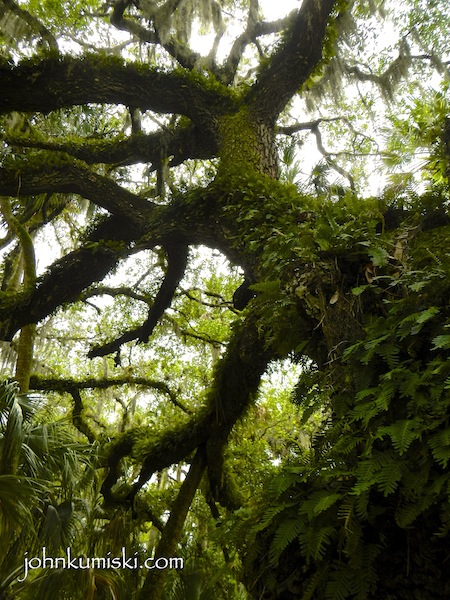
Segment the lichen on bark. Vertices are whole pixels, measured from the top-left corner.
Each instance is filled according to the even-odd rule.
[[[255,172],[267,174],[271,177],[277,177],[277,166],[273,129],[268,123],[256,118],[249,106],[243,105],[238,112],[221,117],[219,124],[220,149],[219,154],[221,160],[218,175],[221,176]]]

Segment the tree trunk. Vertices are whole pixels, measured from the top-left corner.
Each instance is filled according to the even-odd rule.
[[[199,486],[205,470],[206,464],[204,448],[199,448],[196,453],[191,465],[189,472],[181,486],[172,508],[171,513],[163,532],[155,554],[155,559],[160,557],[169,558],[176,556],[177,545],[179,541],[189,509]],[[160,600],[163,596],[164,586],[168,573],[168,569],[153,569],[148,572],[139,596],[139,600]]]

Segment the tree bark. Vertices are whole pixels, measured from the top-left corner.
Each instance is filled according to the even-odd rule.
[[[156,69],[123,63],[121,59],[91,55],[87,55],[82,58],[74,58],[69,56],[45,59],[36,64],[24,63],[12,68],[4,65],[0,65],[0,80],[2,88],[2,96],[0,100],[0,115],[12,111],[48,113],[61,108],[90,103],[97,103],[132,106],[165,114],[179,114],[187,116],[195,123],[204,126],[211,121],[211,115],[219,115],[236,110],[237,104],[228,88],[217,83],[211,86],[206,78],[185,72],[164,73]]]

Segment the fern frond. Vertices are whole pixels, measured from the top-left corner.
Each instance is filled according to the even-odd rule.
[[[423,422],[417,418],[414,419],[407,419],[399,420],[394,423],[393,424],[379,429],[377,437],[381,438],[385,435],[389,435],[393,446],[398,453],[402,455],[407,451],[412,442],[420,437],[420,429],[418,432],[418,429]]]
[[[397,461],[392,461],[389,466],[382,469],[379,474],[378,479],[378,487],[382,493],[386,496],[392,493],[397,489],[398,485],[403,473],[402,465]]]
[[[292,518],[282,522],[276,531],[269,551],[269,558],[272,566],[277,566],[281,554],[288,546],[301,532],[304,527],[304,521],[300,518]]]
[[[319,514],[325,511],[343,497],[342,494],[331,494],[326,490],[320,490],[313,493],[309,499],[304,501],[300,507],[299,514],[303,514],[307,515],[310,521]]]
[[[377,350],[377,354],[382,357],[387,364],[390,369],[394,369],[399,363],[400,348],[397,344],[393,343],[389,343],[380,346]]]
[[[447,464],[450,459],[450,428],[437,432],[428,439],[428,444],[431,449],[432,454],[435,461],[443,467],[446,468]]]
[[[287,503],[279,503],[281,504],[276,504],[267,508],[262,517],[260,521],[251,528],[250,532],[253,534],[260,532],[269,527],[269,526],[278,514],[282,513],[286,508],[294,505],[296,503],[285,504]]]
[[[437,306],[432,306],[425,310],[411,314],[401,320],[398,326],[399,338],[401,340],[405,339],[409,335],[415,335],[420,332],[425,323],[434,318],[441,311]]]
[[[429,508],[433,504],[435,500],[433,496],[430,494],[415,502],[410,502],[400,507],[395,514],[395,519],[400,528],[408,528],[417,518],[421,514]]]
[[[358,558],[358,568],[354,570],[355,574],[354,579],[354,585],[353,589],[355,596],[355,600],[364,600],[373,597],[373,592],[375,591],[378,578],[378,574],[375,566],[375,562],[382,550],[381,545],[375,544],[365,544],[360,548],[360,552]],[[353,567],[351,559],[349,564]]]
[[[326,588],[325,595],[325,600],[346,600],[351,597],[353,582],[353,575],[346,563],[338,563],[337,568],[334,569],[330,575]]]
[[[444,335],[439,335],[432,339],[433,343],[432,349],[434,350],[439,349],[449,349],[450,347],[450,335],[446,334],[442,334]]]
[[[333,539],[337,537],[337,528],[332,526],[327,526],[321,527],[317,526],[308,526],[304,531],[299,534],[299,539],[302,552],[307,559],[312,558],[316,560],[324,558],[325,554]]]
[[[327,578],[328,570],[328,564],[322,569],[318,569],[310,579],[305,591],[302,596],[301,600],[311,600],[317,597],[315,593],[320,584],[324,582]]]

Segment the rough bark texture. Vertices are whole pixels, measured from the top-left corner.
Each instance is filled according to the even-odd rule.
[[[184,72],[166,73],[146,68],[140,69],[130,64],[124,65],[120,59],[100,58],[93,55],[79,59],[70,57],[60,57],[43,60],[37,64],[24,64],[12,69],[0,65],[0,79],[2,83],[2,98],[0,104],[0,114],[15,111],[31,112],[36,111],[47,113],[60,108],[85,104],[89,102],[129,106],[136,106],[143,110],[152,110],[162,113],[172,113],[184,115],[201,124],[209,121],[212,115],[219,115],[232,110],[236,105],[226,87],[215,85],[214,89],[209,89]]]

